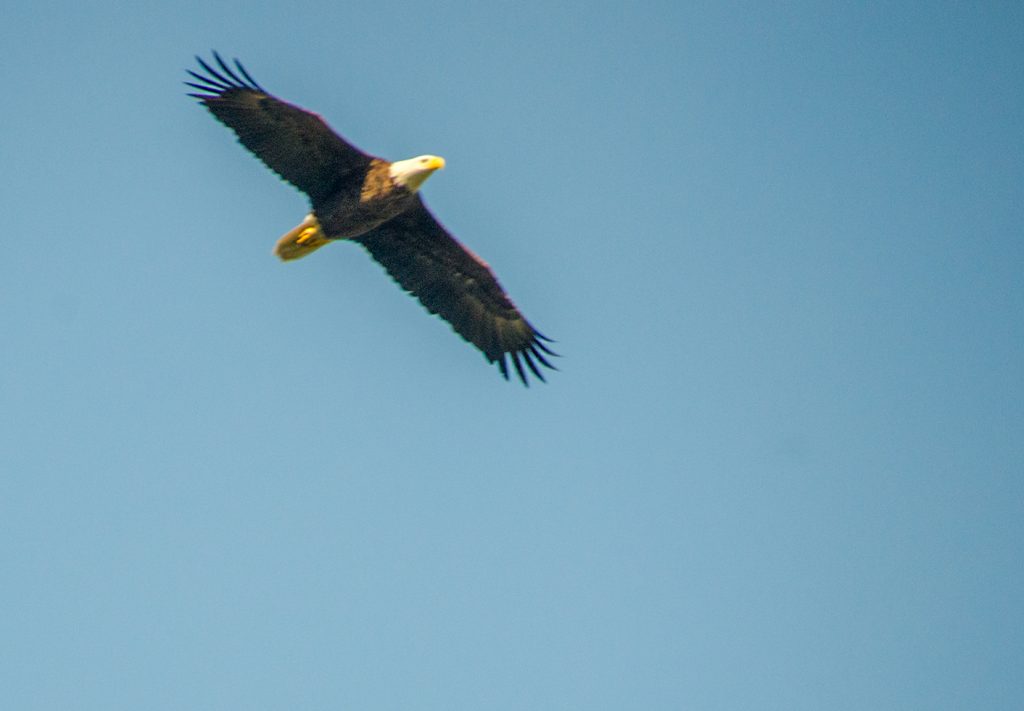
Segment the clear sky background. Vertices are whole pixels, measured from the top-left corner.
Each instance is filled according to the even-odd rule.
[[[1024,17],[1021,3],[192,2],[160,4],[40,1],[6,4],[0,29],[0,175],[0,708],[24,710],[454,710],[1019,709],[1024,707]],[[546,386],[506,383],[480,355],[398,289],[358,246],[334,244],[303,261],[281,265],[269,250],[307,212],[304,197],[272,175],[184,92],[185,69],[214,48],[241,60],[268,91],[318,112],[356,145],[391,159],[436,152],[449,162],[423,189],[429,204],[454,233],[490,262],[517,303],[564,355]]]

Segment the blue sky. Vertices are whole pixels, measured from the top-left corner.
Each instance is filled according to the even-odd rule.
[[[0,219],[6,246],[0,268],[0,706],[13,709],[945,709],[1016,709],[1022,705],[1024,517],[1024,12],[1017,3],[399,3],[188,3],[22,2],[4,11]],[[511,383],[395,286],[360,248],[340,243],[287,266],[269,254],[275,240],[306,214],[304,198],[260,165],[184,93],[185,70],[212,48],[241,60],[268,91],[316,111],[363,149],[393,159],[434,152],[449,162],[423,189],[428,203],[455,234],[490,262],[529,319],[558,341],[560,372],[529,390]]]

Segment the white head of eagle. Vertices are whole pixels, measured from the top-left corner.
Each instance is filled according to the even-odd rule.
[[[406,188],[415,193],[427,178],[435,171],[444,167],[445,163],[443,158],[431,155],[423,155],[409,159],[397,161],[390,164],[389,172],[390,176],[395,183]]]

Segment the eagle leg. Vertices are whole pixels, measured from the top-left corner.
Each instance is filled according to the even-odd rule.
[[[332,241],[324,235],[318,222],[313,214],[309,214],[300,225],[291,230],[279,239],[274,248],[274,254],[284,261],[294,260],[304,257],[328,243]]]

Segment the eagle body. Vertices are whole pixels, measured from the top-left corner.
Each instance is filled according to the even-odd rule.
[[[311,212],[301,223],[279,239],[274,251],[283,260],[298,259],[335,240],[352,240],[364,247],[401,287],[415,297],[431,313],[444,318],[461,337],[478,348],[508,380],[510,361],[522,383],[529,385],[527,371],[543,381],[542,367],[554,369],[546,357],[557,355],[545,344],[551,340],[532,327],[511,301],[486,263],[462,245],[439,223],[424,203],[418,191],[428,177],[445,164],[442,158],[428,155],[392,162],[362,152],[332,130],[319,116],[272,96],[256,83],[237,59],[231,67],[215,52],[216,67],[196,57],[204,73],[188,70],[195,82],[185,82],[199,92],[193,94],[218,120],[236,133],[239,142],[281,177],[309,196]]]
[[[390,174],[391,164],[386,161],[373,158],[361,180],[342,181],[335,192],[326,199],[311,206],[324,234],[329,239],[347,239],[357,237],[375,228],[411,207],[416,192],[394,181]]]

